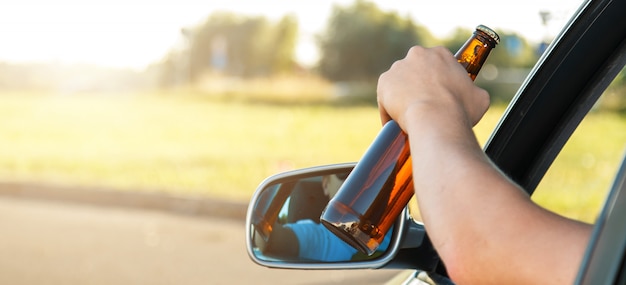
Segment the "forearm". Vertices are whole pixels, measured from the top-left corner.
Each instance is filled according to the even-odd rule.
[[[413,168],[413,178],[416,196],[424,223],[434,245],[447,267],[449,272],[458,284],[572,284],[590,234],[590,226],[558,216],[534,204],[526,193],[493,166],[480,147],[472,131],[472,126],[478,122],[489,106],[489,94],[474,84],[449,51],[442,48],[425,49],[420,47],[410,48],[405,58],[394,63],[390,69],[381,75],[378,86],[378,101],[382,122],[394,119],[409,136]]]
[[[590,227],[562,218],[537,207],[523,191],[495,168],[481,149],[471,129],[471,124],[460,118],[454,118],[456,113],[447,111],[453,117],[447,118],[435,113],[445,112],[429,106],[426,108],[416,107],[407,112],[408,122],[405,128],[409,136],[414,169],[413,173],[416,195],[424,222],[436,248],[453,274],[459,275],[460,279],[473,281],[477,284],[489,284],[489,278],[512,278],[510,283],[524,281],[524,276],[539,278],[544,285],[559,280],[571,283],[583,252]],[[523,272],[532,263],[544,263],[551,276],[559,279],[546,280],[541,272]],[[553,242],[573,245],[563,250]],[[498,271],[489,270],[495,265],[501,267]],[[563,262],[563,255],[567,255],[568,265]],[[545,259],[537,260],[539,256],[550,256]],[[503,276],[491,276],[497,272]]]
[[[413,177],[416,194],[423,212],[422,216],[426,221],[435,220],[445,221],[445,225],[459,222],[455,215],[465,215],[469,213],[463,210],[474,210],[477,205],[493,201],[503,204],[514,201],[527,200],[529,198],[504,176],[500,174],[490,162],[480,147],[469,124],[457,119],[441,116],[445,111],[429,107],[416,108],[406,116],[410,118],[404,130],[408,133],[413,161]],[[484,210],[475,214],[482,215]],[[450,116],[454,116],[453,112],[449,112]]]

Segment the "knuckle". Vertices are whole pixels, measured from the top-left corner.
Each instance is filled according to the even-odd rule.
[[[424,47],[417,45],[415,45],[410,48],[408,52],[408,55],[414,55],[423,53],[426,49]]]

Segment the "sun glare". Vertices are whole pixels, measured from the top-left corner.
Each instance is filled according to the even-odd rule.
[[[275,0],[260,1],[256,0],[205,1],[189,0],[165,0],[157,1],[135,0],[25,0],[0,5],[0,62],[38,62],[83,63],[140,69],[163,58],[167,52],[181,40],[181,29],[195,25],[216,11],[225,10],[246,14],[263,15],[271,19],[277,19],[287,14],[295,14],[299,19],[301,44],[296,54],[303,63],[312,63],[317,58],[313,37],[321,31],[334,3],[349,5],[353,0],[327,0],[305,1]],[[562,26],[579,2],[554,0],[513,2],[486,0],[481,5],[474,2],[449,0],[437,1],[375,0],[381,9],[395,11],[402,15],[411,15],[419,25],[423,25],[437,35],[444,35],[457,26],[471,27],[484,23],[490,27],[516,31],[531,39],[537,40]],[[538,13],[543,10],[550,11],[554,24],[544,26]],[[477,5],[482,7],[476,12]]]

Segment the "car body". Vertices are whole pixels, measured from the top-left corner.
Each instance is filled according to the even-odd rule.
[[[626,21],[623,16],[626,6],[626,0],[598,0],[584,2],[565,28],[547,49],[520,88],[484,148],[485,152],[501,170],[531,195],[577,127],[594,106],[607,87],[624,67],[626,60]],[[318,269],[373,268],[403,268],[415,271],[399,279],[401,283],[414,284],[447,284],[453,282],[446,278],[446,271],[429,242],[424,227],[405,213],[397,221],[389,248],[380,257],[364,260],[347,260],[340,262],[289,260],[262,258],[254,250],[256,245],[254,241],[255,223],[255,210],[260,209],[259,202],[268,187],[282,185],[305,178],[318,177],[339,171],[349,171],[354,164],[332,165],[286,173],[269,178],[261,184],[249,207],[247,225],[248,247],[251,258],[259,264],[270,267]],[[622,221],[626,213],[626,167],[624,162],[617,174],[604,206],[596,221],[594,231],[578,275],[577,284],[626,284],[626,224]],[[277,200],[269,199],[266,206]],[[276,205],[282,206],[286,197]],[[623,128],[613,132],[626,132]]]

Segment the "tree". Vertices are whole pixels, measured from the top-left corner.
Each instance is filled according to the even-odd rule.
[[[395,13],[387,13],[380,10],[375,4],[362,0],[357,0],[353,5],[345,7],[334,6],[325,32],[317,37],[321,53],[318,69],[322,75],[333,81],[373,81],[395,61],[404,57],[411,46],[423,43],[423,39],[430,37],[426,29],[420,29],[408,18],[401,17]]]
[[[298,29],[298,23],[296,17],[292,15],[287,15],[281,19],[274,30],[274,35],[270,38],[273,38],[273,45],[269,47],[271,73],[275,74],[280,73],[289,73],[293,72],[296,65],[295,60],[295,52],[297,43]]]
[[[452,52],[455,53],[465,42],[473,32],[472,30],[460,27],[456,27],[452,33],[447,38],[443,39],[443,45],[447,48]]]
[[[292,72],[295,67],[295,51],[298,29],[298,23],[295,17],[289,15],[284,17],[275,25],[263,17],[243,16],[225,12],[218,12],[209,16],[205,22],[195,27],[183,29],[182,33],[186,42],[186,48],[170,52],[162,64],[168,82],[180,83],[180,80],[172,80],[172,78],[185,78],[189,81],[193,81],[206,72],[218,72],[226,75],[243,77],[266,76],[275,74]],[[176,76],[182,72],[185,76]]]

